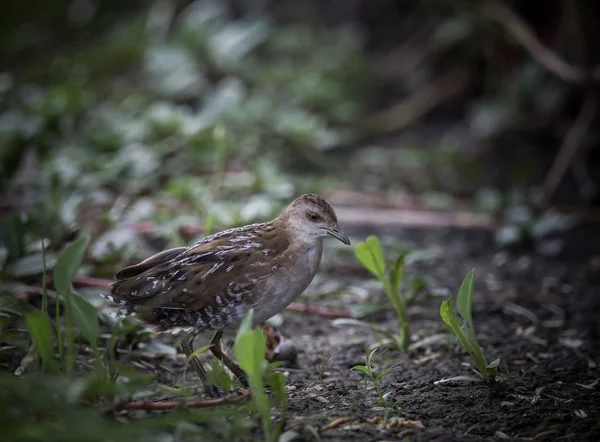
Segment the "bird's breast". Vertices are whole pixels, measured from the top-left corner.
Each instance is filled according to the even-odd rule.
[[[276,314],[281,312],[301,294],[307,287],[313,279],[318,269],[322,254],[322,245],[319,243],[312,247],[308,247],[304,250],[292,250],[293,257],[283,255],[280,260],[273,264],[271,277],[264,280],[263,291],[260,302],[255,307],[255,319],[257,323],[263,322]]]

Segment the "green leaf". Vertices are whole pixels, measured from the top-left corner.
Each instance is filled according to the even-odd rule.
[[[208,374],[207,385],[216,385],[221,387],[225,392],[229,392],[233,383],[229,375],[225,370],[222,363],[214,358],[211,363],[211,369]]]
[[[467,274],[462,283],[459,290],[457,298],[457,309],[460,314],[469,324],[471,327],[472,321],[472,303],[474,288],[474,278],[475,270],[473,269]]]
[[[457,308],[460,315],[464,318],[468,325],[468,332],[469,340],[476,355],[474,359],[481,374],[484,375],[486,363],[485,358],[479,345],[475,331],[472,315],[472,306],[474,290],[474,281],[475,271],[473,268],[465,277],[459,290],[457,302]]]
[[[26,320],[27,328],[35,346],[36,350],[44,363],[49,367],[55,370],[56,364],[54,358],[54,350],[52,325],[49,317],[40,310],[37,310],[30,313],[26,316]]]
[[[462,330],[453,309],[452,296],[447,300],[442,302],[440,309],[440,314],[443,320],[452,330],[458,338],[465,349],[477,364],[477,354],[473,348],[470,342]]]
[[[84,257],[89,240],[87,236],[83,236],[66,246],[59,256],[53,271],[54,280],[54,284],[58,292],[66,293],[70,291],[71,283]]]
[[[361,371],[371,378],[372,378],[372,372],[370,368],[366,366],[362,365],[357,365],[353,367],[352,366],[351,370]]]
[[[442,302],[440,308],[440,315],[444,322],[451,327],[454,332],[453,324],[457,321],[455,319],[455,315],[452,309],[452,296],[449,299]]]
[[[83,335],[90,344],[95,347],[100,334],[100,330],[97,310],[84,297],[72,291],[66,299],[70,304],[70,312],[73,322],[80,330]]]
[[[283,404],[287,401],[287,396],[285,388],[286,381],[284,373],[279,372],[271,372],[268,377],[268,384],[275,395],[278,401]]]
[[[258,377],[262,376],[262,362],[264,358],[266,350],[266,345],[262,329],[256,329],[247,332],[238,337],[235,347],[235,352],[237,360],[249,377]]]
[[[236,345],[239,338],[252,330],[253,322],[253,317],[254,311],[252,307],[246,314],[238,328],[236,335],[235,344]]]
[[[363,242],[358,243],[355,249],[356,256],[363,266],[381,280],[385,280],[385,261],[379,237],[371,235]]]
[[[391,286],[394,296],[400,296],[399,292],[401,281],[402,283],[405,260],[405,256],[402,256],[394,263],[390,270],[391,276]]]

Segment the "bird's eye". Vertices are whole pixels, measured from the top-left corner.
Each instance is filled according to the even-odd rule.
[[[312,212],[309,214],[309,218],[313,221],[315,221],[319,219],[319,215],[317,213],[313,212]]]

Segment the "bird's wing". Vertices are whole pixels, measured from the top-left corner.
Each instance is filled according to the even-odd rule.
[[[142,306],[163,309],[183,309],[191,311],[200,310],[209,305],[222,306],[231,303],[252,302],[243,295],[251,291],[266,269],[258,266],[253,266],[253,256],[260,259],[265,257],[263,243],[249,234],[239,235],[222,235],[202,240],[187,248],[177,248],[164,251],[147,259],[136,265],[125,268],[116,274],[118,280],[112,285],[111,295],[112,299],[123,304]],[[269,249],[269,253],[278,254],[282,247],[287,247],[286,241],[276,241],[277,250]]]
[[[163,263],[171,260],[185,251],[187,247],[179,247],[166,250],[149,257],[137,264],[126,267],[122,269],[115,274],[115,278],[118,280],[122,280],[132,278],[140,275],[144,272]]]

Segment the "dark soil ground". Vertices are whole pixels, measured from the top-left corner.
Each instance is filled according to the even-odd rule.
[[[546,258],[527,250],[504,252],[495,245],[491,232],[482,230],[428,229],[379,230],[377,234],[394,236],[404,245],[437,252],[437,256],[407,266],[405,276],[421,275],[429,279],[430,291],[449,290],[455,293],[468,270],[477,269],[474,308],[475,327],[488,362],[499,357],[501,370],[508,374],[508,380],[491,384],[480,382],[436,382],[453,376],[473,374],[473,363],[456,342],[436,344],[406,353],[388,349],[374,366],[377,372],[398,363],[398,368],[383,379],[383,391],[389,393],[387,409],[377,406],[377,395],[368,384],[366,389],[360,372],[350,370],[353,366],[364,363],[364,353],[380,338],[371,332],[356,326],[335,326],[332,320],[305,314],[285,312],[281,330],[299,348],[298,367],[286,371],[288,378],[289,410],[286,428],[299,432],[303,440],[362,441],[406,440],[423,441],[510,439],[515,440],[555,440],[600,441],[600,237],[597,225],[574,229],[566,235],[566,246],[559,256]],[[317,304],[348,308],[366,301],[349,288],[362,287],[371,302],[387,303],[383,290],[364,287],[369,276],[353,264],[344,264],[328,255],[321,272],[301,300]],[[438,314],[443,296],[418,297],[409,308],[413,342],[446,330]],[[363,319],[390,330],[397,330],[398,324],[392,307]],[[354,240],[363,238],[374,231],[347,229]],[[322,427],[339,418],[346,418],[345,422],[323,432]],[[343,289],[338,295],[322,296],[331,287]]]

